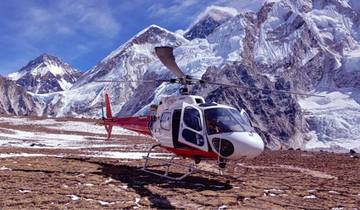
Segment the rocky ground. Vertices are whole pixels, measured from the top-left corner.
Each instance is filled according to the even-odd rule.
[[[15,138],[1,137],[0,158],[0,209],[38,208],[47,209],[98,209],[107,208],[111,209],[128,208],[177,208],[196,209],[200,208],[211,209],[217,208],[242,209],[360,209],[360,159],[356,158],[356,154],[337,154],[325,152],[288,151],[266,151],[255,159],[229,163],[225,176],[218,176],[202,173],[198,173],[179,182],[170,181],[144,172],[139,170],[144,162],[141,158],[147,148],[154,142],[141,136],[135,136],[128,133],[122,137],[119,133],[111,144],[100,139],[101,135],[95,134],[88,147],[75,148],[62,147],[56,148],[39,144],[39,138],[35,146],[24,144],[20,147]],[[1,133],[19,129],[14,122],[6,124],[0,122]],[[198,166],[211,171],[216,166],[215,162],[201,162]],[[166,160],[165,151],[158,150],[161,160]],[[175,167],[173,176],[185,171]],[[193,163],[189,160],[176,159],[180,163]],[[99,146],[95,147],[93,141],[98,141]],[[87,136],[92,134],[83,129]],[[56,132],[51,129],[42,132]],[[24,143],[30,139],[22,139]],[[31,131],[31,127],[27,131]]]

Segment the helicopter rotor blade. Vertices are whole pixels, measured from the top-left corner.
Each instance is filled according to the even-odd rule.
[[[173,47],[155,47],[155,51],[159,59],[163,64],[165,66],[171,71],[179,78],[183,78],[186,76],[181,70],[178,66],[176,62],[175,58],[173,54]]]
[[[236,85],[232,84],[221,83],[215,82],[209,82],[202,80],[198,80],[203,84],[209,84],[223,86],[231,88],[235,88],[247,90],[256,90],[265,91],[281,93],[287,93],[293,95],[313,96],[318,97],[326,97],[324,96],[314,94],[304,93],[292,91],[282,90],[278,90],[268,89],[252,87]]]
[[[93,82],[108,83],[150,83],[163,82],[167,82],[170,80],[96,80]]]

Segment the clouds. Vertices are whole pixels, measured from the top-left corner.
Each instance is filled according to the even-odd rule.
[[[60,11],[60,19],[64,20],[68,19],[72,20],[70,24],[74,29],[81,31],[85,31],[91,33],[96,33],[108,37],[113,37],[118,34],[121,28],[119,21],[117,21],[114,13],[111,7],[107,1],[84,0],[76,1],[69,0],[67,1],[61,1],[61,4],[58,5],[56,9]]]
[[[0,0],[0,74],[5,74],[19,69],[30,60],[45,52],[58,56],[78,68],[85,70],[93,66],[108,54],[141,30],[151,24],[156,24],[173,31],[180,29],[186,29],[207,6],[214,5],[240,7],[244,5],[263,0],[155,0],[148,1],[143,0]]]
[[[161,1],[156,3],[151,6],[148,10],[151,16],[158,17],[165,17],[169,18],[169,21],[174,21],[180,18],[187,20],[193,20],[197,16],[207,7],[211,5],[231,7],[235,8],[239,11],[257,11],[266,0],[173,0],[169,5],[169,1]]]
[[[16,23],[21,26],[22,34],[27,36],[30,38],[35,38],[40,39],[51,34],[65,37],[68,36],[77,35],[80,33],[86,33],[98,36],[98,38],[102,36],[110,38],[116,36],[119,32],[121,27],[113,15],[110,7],[106,1],[84,0],[73,1],[67,0],[60,1],[55,1],[51,4],[34,4],[22,11],[24,18]]]
[[[180,17],[182,20],[187,22],[192,20],[192,19],[198,15],[199,11],[200,10],[209,3],[209,1],[203,0],[173,0],[170,5],[169,2],[159,2],[154,4],[148,8],[149,15],[155,17],[166,17],[168,21],[172,22],[173,21],[179,20]]]
[[[0,4],[0,73],[6,74],[19,68],[27,62],[19,63],[19,61],[27,61],[34,58],[40,54],[46,52],[59,56],[69,62],[75,62],[95,48],[102,50],[110,45],[106,44],[117,39],[121,31],[121,22],[117,20],[115,13],[108,1],[90,0],[80,0],[74,1],[70,0],[52,1],[48,0],[38,1],[3,0]],[[81,64],[81,60],[77,61]]]

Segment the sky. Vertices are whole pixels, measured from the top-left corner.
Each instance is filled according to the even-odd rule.
[[[0,75],[5,75],[18,70],[30,61],[43,53],[47,53],[57,56],[81,71],[85,71],[96,65],[102,59],[141,30],[152,24],[158,25],[172,31],[180,29],[185,29],[195,20],[197,16],[209,6],[213,5],[234,7],[239,10],[256,8],[258,4],[265,0],[138,0],[0,0]]]

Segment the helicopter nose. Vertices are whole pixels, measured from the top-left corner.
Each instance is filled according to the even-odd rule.
[[[255,157],[259,155],[263,152],[264,148],[264,143],[260,136],[257,133],[253,132],[236,132],[231,135],[231,142],[233,143],[234,147],[234,153],[228,158],[234,160],[242,158],[242,157],[251,158]]]

